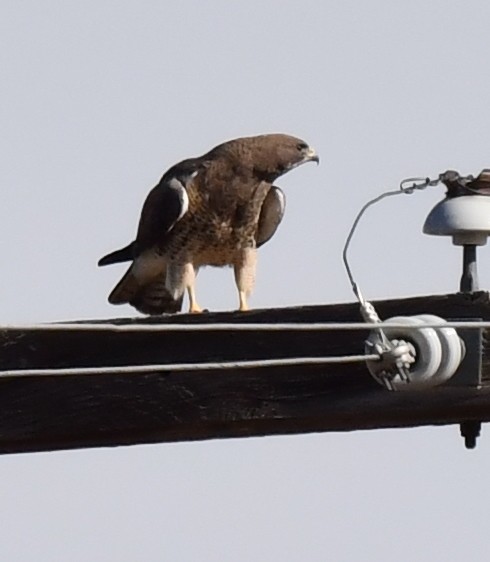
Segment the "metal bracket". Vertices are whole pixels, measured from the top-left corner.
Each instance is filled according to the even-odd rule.
[[[449,386],[460,386],[480,388],[482,383],[482,374],[483,332],[481,329],[459,329],[458,334],[464,343],[465,349],[465,355],[460,365],[454,375],[446,384]],[[481,430],[481,422],[477,420],[468,420],[460,422],[460,431],[461,435],[464,439],[466,449],[475,449]],[[464,318],[463,321],[473,321],[477,322],[483,320],[480,318]]]
[[[483,351],[482,338],[482,329],[458,329],[458,335],[463,341],[465,350],[464,357],[455,373],[446,384],[446,386],[458,386],[473,387],[480,388],[482,381],[482,355]],[[478,322],[483,320],[480,318],[465,318],[463,319],[452,319],[447,321],[473,321]]]

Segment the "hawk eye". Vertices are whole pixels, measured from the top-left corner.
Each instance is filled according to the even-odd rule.
[[[307,144],[303,142],[301,142],[297,144],[297,149],[300,151],[302,151],[306,149],[307,148]]]

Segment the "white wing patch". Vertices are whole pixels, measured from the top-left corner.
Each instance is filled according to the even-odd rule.
[[[276,189],[276,195],[277,195],[280,207],[280,214],[281,218],[284,214],[285,208],[285,196],[281,189]]]
[[[187,211],[189,206],[189,200],[186,189],[182,183],[176,178],[172,178],[169,183],[169,187],[175,191],[178,195],[181,209],[179,214],[172,228],[175,224],[177,222],[182,218]]]

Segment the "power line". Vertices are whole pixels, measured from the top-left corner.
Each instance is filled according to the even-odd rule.
[[[138,374],[171,371],[200,371],[230,369],[242,369],[263,367],[336,364],[363,362],[367,360],[378,360],[380,355],[374,354],[368,355],[335,356],[327,357],[314,357],[270,359],[243,361],[165,364],[95,367],[88,367],[33,369],[17,369],[0,371],[0,378],[52,376],[75,376],[112,374],[110,375],[125,374]]]
[[[71,324],[67,323],[12,325],[0,325],[0,331],[69,331],[80,332],[84,331],[117,332],[155,332],[200,331],[319,331],[366,330],[390,328],[409,330],[418,330],[426,328],[483,329],[490,329],[490,321],[450,321],[442,323],[427,322],[419,326],[387,321],[378,323],[351,322],[305,323],[296,322],[268,323],[213,323],[191,324],[128,324],[122,325],[112,324],[90,323]]]

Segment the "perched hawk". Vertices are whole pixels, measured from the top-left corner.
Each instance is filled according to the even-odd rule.
[[[219,145],[201,157],[184,160],[168,170],[149,194],[143,206],[136,238],[131,244],[102,258],[98,265],[132,261],[131,266],[109,296],[109,302],[113,304],[129,303],[144,314],[160,314],[180,311],[184,292],[188,291],[190,312],[202,312],[196,300],[195,279],[199,266],[233,266],[239,297],[239,310],[248,310],[247,299],[255,282],[256,249],[272,237],[284,214],[284,194],[272,183],[281,175],[306,162],[319,160],[316,152],[300,139],[285,134],[271,134],[237,139]]]

